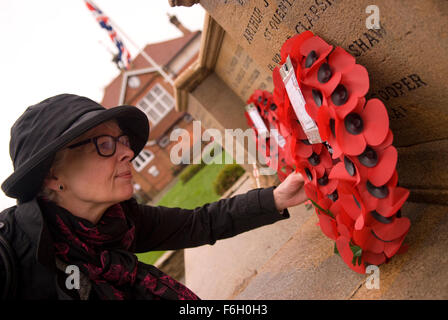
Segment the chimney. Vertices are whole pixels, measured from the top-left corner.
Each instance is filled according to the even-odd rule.
[[[170,15],[168,12],[169,21],[174,25],[182,32],[184,36],[191,34],[191,32],[189,29],[182,25],[182,24],[175,15]]]

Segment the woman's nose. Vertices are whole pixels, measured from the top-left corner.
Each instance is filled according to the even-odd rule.
[[[127,160],[125,161],[129,161],[134,157],[134,153],[132,149],[124,144],[120,142],[117,142],[117,152],[119,156],[119,160],[122,161]]]

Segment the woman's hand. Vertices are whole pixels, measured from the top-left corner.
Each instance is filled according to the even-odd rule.
[[[274,198],[276,207],[280,212],[287,208],[298,205],[306,201],[308,198],[303,187],[304,185],[304,180],[301,174],[297,172],[293,172],[278,186],[274,190]]]

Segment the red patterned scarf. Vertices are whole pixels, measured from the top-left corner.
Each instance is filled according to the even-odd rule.
[[[43,210],[45,219],[53,238],[56,257],[69,264],[76,265],[91,280],[92,286],[100,299],[118,300],[129,299],[143,299],[198,300],[196,295],[182,284],[153,266],[139,262],[135,254],[129,251],[134,241],[135,233],[135,227],[132,221],[127,218],[120,204],[113,205],[104,213],[99,222],[95,225],[87,220],[73,215],[65,209],[49,201],[39,201]]]

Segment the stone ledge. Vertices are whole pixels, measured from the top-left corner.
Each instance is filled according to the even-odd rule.
[[[325,237],[317,225],[318,220],[315,216],[311,217],[281,249],[256,272],[258,273],[236,299],[266,299],[270,300],[281,299],[448,299],[448,255],[446,251],[448,244],[448,206],[413,203],[406,203],[402,209],[402,215],[410,218],[412,225],[405,242],[409,244],[409,251],[404,254],[395,256],[389,263],[380,266],[380,290],[367,289],[364,283],[368,276],[355,273],[344,264],[341,258],[333,253],[333,241]]]

